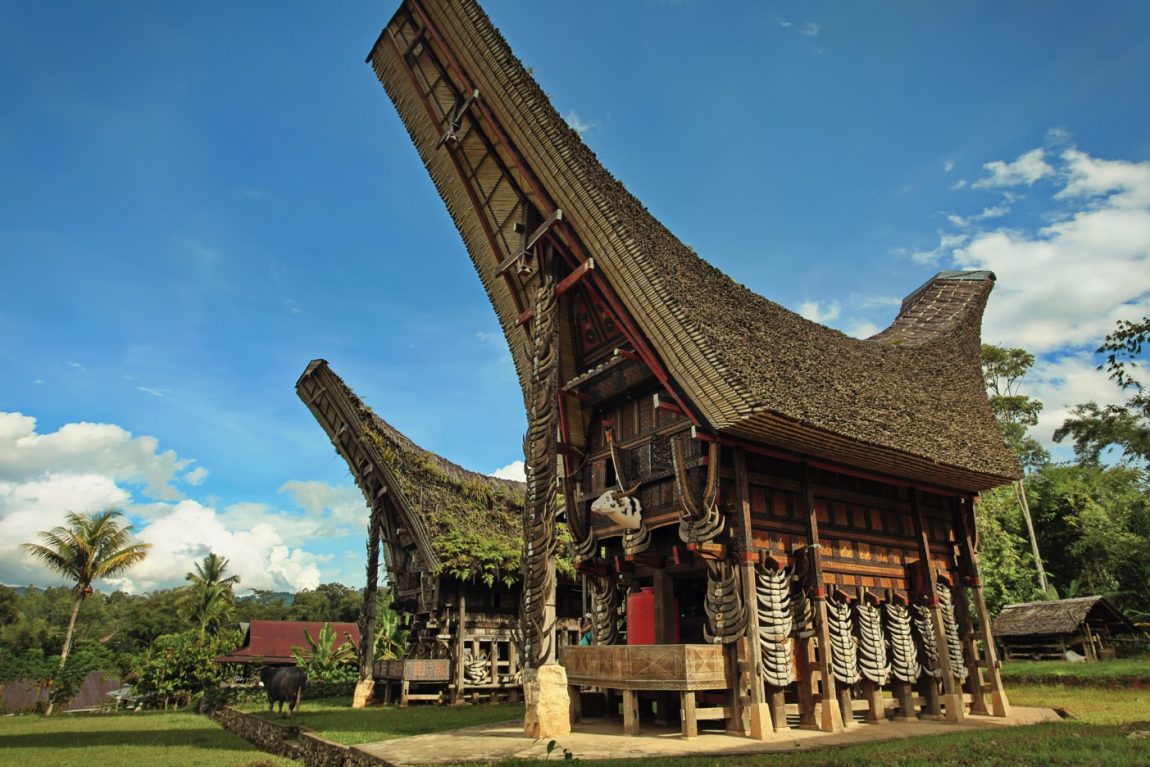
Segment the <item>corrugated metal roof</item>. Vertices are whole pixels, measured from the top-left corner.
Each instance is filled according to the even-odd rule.
[[[310,647],[305,636],[305,631],[316,640],[326,622],[272,621],[252,621],[246,632],[243,645],[230,653],[216,658],[216,662],[236,662],[243,663],[262,662],[270,664],[295,664],[292,647],[300,648],[306,656]],[[358,648],[361,636],[357,624],[346,622],[332,622],[331,630],[341,639],[336,643],[337,648],[349,640]]]

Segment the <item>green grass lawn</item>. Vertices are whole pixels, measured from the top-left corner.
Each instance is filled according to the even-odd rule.
[[[203,716],[193,712],[140,712],[114,715],[66,714],[48,718],[37,715],[11,716],[0,717],[0,764],[13,767],[213,767],[290,765],[299,766],[295,762],[264,754]]]
[[[1150,678],[1150,660],[1089,664],[1009,664],[1003,668],[1013,705],[1059,707],[1075,717],[1069,721],[862,745],[836,749],[753,756],[594,761],[581,760],[582,767],[809,767],[828,764],[837,767],[931,767],[1103,765],[1121,767],[1150,765],[1150,736],[1150,707],[1150,688],[1141,681]],[[181,767],[185,765],[262,767],[297,763],[263,754],[196,713],[147,712],[131,714],[0,717],[0,764],[22,767]],[[523,718],[522,705],[487,705],[459,707],[420,706],[353,710],[345,699],[306,701],[291,721],[341,743],[355,744]],[[263,704],[247,704],[240,708],[267,716]],[[1023,680],[1059,678],[1056,684]],[[504,762],[500,767],[514,767],[518,762]],[[274,714],[272,721],[287,722]]]
[[[373,707],[365,709],[351,709],[349,699],[305,700],[290,720],[275,714],[268,714],[266,704],[244,704],[236,707],[240,710],[259,715],[279,724],[288,723],[308,728],[328,739],[349,745],[387,740],[414,735],[513,720],[522,720],[524,713],[523,704],[495,704],[457,707],[422,705],[401,709],[397,707]]]

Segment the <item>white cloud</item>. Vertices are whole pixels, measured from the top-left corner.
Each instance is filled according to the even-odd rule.
[[[497,478],[520,481],[522,482],[526,480],[525,471],[525,465],[523,460],[516,460],[509,464],[494,471],[491,475]]]
[[[943,173],[947,174],[951,173],[955,167],[955,163],[951,160],[945,160],[943,163]]]
[[[869,309],[895,307],[896,308],[901,307],[902,302],[902,298],[890,296],[885,296],[870,294],[852,294],[850,298],[851,305],[863,309]]]
[[[1025,380],[1025,393],[1043,402],[1044,406],[1037,425],[1031,430],[1032,435],[1049,449],[1060,450],[1068,454],[1072,444],[1068,442],[1060,444],[1053,441],[1053,433],[1069,417],[1074,406],[1090,401],[1095,401],[1102,405],[1117,404],[1123,401],[1123,392],[1109,380],[1106,372],[1097,369],[1097,363],[1090,352],[1076,352],[1047,358],[1039,358]]]
[[[1023,185],[1033,185],[1036,181],[1054,174],[1054,169],[1045,161],[1045,149],[1037,148],[1022,155],[1012,162],[995,161],[984,164],[983,168],[990,172],[989,176],[972,183],[972,189],[1008,187]]]
[[[183,482],[190,485],[195,486],[202,484],[210,472],[202,466],[198,466],[185,474],[182,478]]]
[[[881,328],[874,323],[867,320],[854,320],[844,328],[844,332],[848,335],[857,338],[864,339],[874,335],[879,332]]]
[[[66,363],[69,366],[82,372],[86,372],[87,370],[86,366],[81,363],[73,361],[70,361]]]
[[[139,391],[153,396],[162,398],[167,394],[171,394],[170,390],[160,389],[144,386],[134,387]]]
[[[279,492],[289,494],[297,505],[313,515],[320,516],[326,513],[339,522],[359,525],[366,524],[368,513],[367,505],[361,492],[355,485],[334,486],[324,482],[292,480],[279,487]]]
[[[934,249],[927,251],[916,251],[911,254],[911,259],[917,263],[926,264],[933,264],[938,262],[945,256],[950,256],[956,248],[960,247],[968,240],[968,235],[959,233],[951,233],[939,232],[939,244]]]
[[[113,424],[70,423],[51,433],[39,434],[34,417],[0,411],[0,584],[55,584],[61,581],[19,549],[19,543],[36,541],[38,533],[62,524],[69,512],[85,513],[111,507],[120,508],[134,525],[137,538],[153,546],[146,561],[104,586],[137,592],[183,585],[185,575],[209,550],[231,559],[230,569],[243,578],[243,587],[288,590],[313,588],[321,582],[321,566],[328,558],[305,548],[320,538],[347,534],[345,522],[362,522],[367,513],[355,487],[334,487],[314,482],[288,482],[283,487],[299,505],[294,512],[261,503],[235,503],[219,511],[214,502],[186,499],[171,486],[177,479],[194,487],[209,474],[203,466],[180,474],[192,461],[181,459],[172,451],[162,451],[155,436],[135,436]]]
[[[820,27],[818,23],[808,21],[803,29],[801,33],[805,36],[812,37],[817,37],[820,31]]]
[[[841,315],[841,304],[836,301],[830,301],[828,302],[813,300],[802,302],[798,309],[798,313],[803,317],[809,320],[823,324],[831,323]]]
[[[964,227],[967,225],[968,221],[962,217],[956,214],[949,214],[947,217],[948,222],[957,227]]]
[[[952,190],[960,190],[968,186],[968,181],[964,178],[955,182],[951,187]]]
[[[792,22],[785,20],[780,20],[779,22],[779,26],[783,28],[788,28],[792,26]]]
[[[66,424],[54,433],[42,434],[36,432],[36,419],[17,413],[0,412],[0,480],[17,478],[27,480],[50,474],[76,474],[93,473],[107,476],[114,481],[145,485],[145,495],[158,499],[175,500],[183,496],[169,484],[188,462],[180,460],[173,451],[158,451],[158,441],[152,436],[133,437],[131,433],[116,425],[79,422]]]
[[[491,343],[504,344],[504,337],[502,333],[498,332],[477,331],[474,336],[480,341],[484,343]]]
[[[564,119],[574,131],[581,136],[589,130],[598,127],[598,122],[584,122],[575,110],[571,109],[564,115]]]
[[[1061,176],[1067,181],[1054,198],[1070,205],[1055,222],[1032,232],[1005,228],[977,233],[963,247],[953,251],[954,265],[966,269],[991,269],[999,281],[987,310],[983,336],[989,341],[1024,347],[1034,353],[1097,344],[1120,319],[1135,319],[1150,312],[1150,164],[1095,159],[1080,150],[1070,149],[1061,154]]]

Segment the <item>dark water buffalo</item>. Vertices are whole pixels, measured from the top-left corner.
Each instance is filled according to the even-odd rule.
[[[303,670],[295,667],[276,667],[266,666],[261,670],[260,677],[266,691],[269,703],[269,712],[273,710],[277,701],[279,705],[279,712],[283,714],[283,703],[288,703],[287,718],[291,717],[292,713],[299,705],[302,691],[306,684],[307,676]]]

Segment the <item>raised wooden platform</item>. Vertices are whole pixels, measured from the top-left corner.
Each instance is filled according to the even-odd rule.
[[[597,687],[622,691],[623,701],[624,733],[631,735],[639,732],[637,691],[676,691],[680,693],[681,704],[682,736],[690,739],[698,734],[697,719],[727,714],[723,709],[697,711],[694,693],[699,690],[726,689],[728,685],[727,657],[721,646],[701,644],[680,644],[676,645],[637,645],[571,646],[563,648],[559,660],[566,670],[574,706],[573,716],[578,718],[580,686]]]

